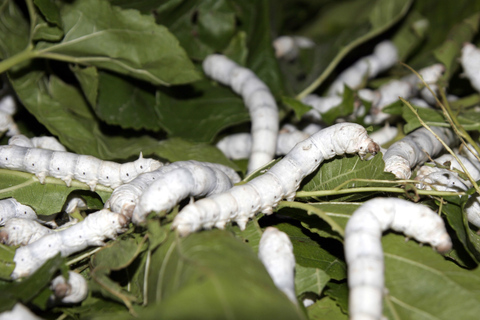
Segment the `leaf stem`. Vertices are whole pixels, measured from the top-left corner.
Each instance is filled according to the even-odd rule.
[[[31,59],[35,57],[36,55],[32,45],[29,45],[27,48],[20,52],[8,58],[1,61],[0,64],[0,74],[8,70],[14,66],[19,64],[20,63]]]
[[[371,192],[401,193],[405,193],[407,192],[404,188],[388,187],[360,187],[358,188],[353,188],[338,190],[307,191],[300,191],[296,193],[296,198],[319,197],[324,196],[339,195],[352,193]],[[459,196],[466,194],[463,192],[450,192],[446,191],[424,190],[417,190],[418,195],[443,196]]]

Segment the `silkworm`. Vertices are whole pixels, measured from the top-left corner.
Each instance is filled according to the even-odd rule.
[[[4,228],[0,229],[0,242],[4,244],[13,246],[20,245],[26,245],[35,241],[46,235],[55,232],[49,228],[44,226],[38,222],[34,220],[22,219],[17,218],[13,218],[8,220],[5,224]]]
[[[97,184],[115,188],[122,184],[130,181],[142,173],[151,171],[158,168],[162,165],[158,160],[143,158],[141,153],[139,159],[132,162],[121,164],[109,161],[104,161],[92,156],[75,154],[73,153],[34,148],[27,148],[11,145],[7,146],[0,146],[0,168],[4,168],[26,172],[35,174],[40,182],[44,185],[46,176],[62,179],[69,187],[73,178],[85,183],[94,191]]]
[[[464,43],[461,53],[460,62],[463,68],[463,74],[470,82],[472,87],[480,93],[480,50],[476,46],[471,43]]]
[[[0,133],[7,131],[7,136],[12,136],[20,133],[20,132],[12,116],[16,113],[16,106],[14,98],[10,95],[5,95],[0,101]]]
[[[44,320],[33,313],[26,307],[22,304],[20,303],[16,303],[12,310],[0,313],[0,320]]]
[[[314,94],[311,94],[302,99],[303,103],[312,107],[313,109],[304,114],[303,118],[310,119],[314,121],[321,121],[322,119],[321,114],[326,112],[341,104],[343,99],[341,96],[333,96],[321,97]]]
[[[427,166],[423,166],[418,170],[416,180],[423,182],[416,186],[421,189],[431,190],[433,186],[436,190],[444,191],[452,191],[454,192],[465,191],[473,186],[470,181],[460,178],[457,172],[451,171],[455,169],[463,172],[463,169],[455,158],[451,154],[447,154],[435,159],[435,162],[445,165],[449,165],[449,169]],[[469,198],[464,208],[464,212],[469,222],[475,226],[480,227],[480,199],[478,194],[472,194]],[[470,160],[460,155],[456,155],[476,182],[480,179],[480,170]]]
[[[136,206],[133,212],[132,222],[136,224],[143,224],[146,220],[146,216],[151,212],[169,211],[184,198],[191,197],[203,197],[225,191],[231,188],[233,184],[229,177],[221,170],[213,166],[201,165],[197,162],[192,161],[180,167],[163,174],[145,190],[139,198]]]
[[[243,231],[248,220],[260,211],[269,215],[281,199],[293,200],[303,178],[311,173],[326,159],[330,159],[337,155],[358,153],[362,157],[369,153],[377,153],[380,147],[369,138],[366,131],[361,125],[350,123],[341,123],[329,127],[318,132],[307,139],[300,142],[281,160],[274,165],[264,174],[253,179],[245,184],[236,186],[223,193],[217,194],[200,200],[186,206],[182,210],[175,218],[172,226],[177,229],[180,235],[187,235],[202,228],[208,229],[212,227],[223,228],[230,221],[234,220]]]
[[[218,164],[205,162],[191,161],[180,161],[169,164],[159,168],[157,170],[139,175],[136,179],[115,189],[110,197],[105,204],[105,208],[109,208],[114,212],[121,213],[125,215],[130,216],[135,208],[139,197],[151,184],[159,179],[164,175],[174,170],[187,166],[202,166],[212,168],[213,170],[220,171],[226,175],[232,183],[237,183],[241,180],[238,174],[231,168]]]
[[[3,226],[10,219],[15,218],[35,220],[39,220],[34,210],[28,206],[23,205],[13,198],[6,199],[0,200],[0,226]]]
[[[31,148],[37,148],[50,150],[57,151],[66,151],[66,148],[54,137],[49,136],[37,137],[29,138],[20,134],[18,134],[11,137],[8,142],[9,145],[14,145],[22,147]]]
[[[296,297],[295,290],[294,271],[295,273],[295,257],[293,251],[293,246],[287,234],[273,227],[267,227],[264,231],[260,240],[258,255],[277,288],[284,292],[293,303],[298,304]]]
[[[305,49],[312,48],[316,45],[313,41],[305,37],[297,36],[280,36],[273,41],[273,45],[275,52],[276,58],[282,58],[288,60],[292,60],[297,58],[300,49]]]
[[[387,123],[385,126],[374,132],[369,134],[370,138],[374,141],[380,146],[389,142],[395,138],[397,136],[398,132],[398,128],[395,126],[391,126]]]
[[[50,288],[53,292],[52,298],[55,300],[59,300],[65,304],[73,304],[78,303],[82,301],[87,297],[88,291],[88,287],[87,282],[83,276],[73,271],[68,271],[69,276],[67,280],[61,275],[54,278],[51,283]]]
[[[372,54],[362,58],[355,63],[350,67],[344,70],[332,84],[328,91],[328,96],[341,95],[344,90],[344,86],[346,85],[352,89],[358,89],[366,78],[373,78],[382,72],[392,67],[398,61],[398,51],[394,44],[390,41],[383,41],[376,45]]]
[[[385,171],[393,173],[399,179],[408,179],[411,175],[411,168],[423,163],[428,160],[428,155],[434,157],[444,150],[443,145],[425,128],[419,128],[402,139],[392,144],[384,155],[385,167]],[[452,146],[458,143],[458,139],[449,128],[432,127],[431,128],[447,145]]]
[[[90,246],[103,246],[106,239],[114,239],[120,233],[125,232],[128,224],[128,219],[124,216],[120,214],[114,213],[106,209],[103,209],[94,213],[90,214],[82,221],[74,225],[67,229],[44,236],[38,240],[25,246],[17,248],[13,261],[17,264],[11,276],[14,280],[29,275],[35,271],[49,259],[59,253],[64,257],[85,249]]]
[[[418,72],[423,79],[429,86],[432,91],[437,92],[438,88],[437,83],[443,74],[445,70],[445,66],[442,64],[436,64],[420,69]],[[420,96],[430,104],[434,105],[437,102],[434,96],[427,87],[423,87],[420,91]],[[402,78],[402,80],[411,84],[416,87],[423,84],[421,80],[414,74]]]
[[[348,272],[349,300],[349,309],[350,319],[382,319],[382,300],[384,284],[384,270],[383,253],[381,243],[381,234],[388,229],[392,229],[413,238],[422,243],[427,243],[431,245],[439,252],[445,252],[451,249],[452,244],[441,217],[426,206],[395,198],[377,198],[366,202],[356,210],[347,223],[345,230],[344,246]]]
[[[241,95],[249,111],[251,119],[252,149],[248,167],[248,172],[252,172],[273,159],[276,145],[278,129],[279,129],[278,108],[274,98],[267,86],[250,70],[240,66],[223,55],[214,54],[207,57],[203,63],[203,68],[206,75],[223,84],[231,87],[234,92]]]
[[[250,133],[237,133],[225,137],[219,141],[216,145],[224,154],[228,158],[236,160],[239,159],[245,159],[249,157],[251,152],[252,138]],[[295,144],[309,137],[310,135],[295,128],[290,127],[286,128],[284,125],[278,135],[275,155],[284,155],[290,151]]]

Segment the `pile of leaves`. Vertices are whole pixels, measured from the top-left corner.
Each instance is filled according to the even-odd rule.
[[[245,173],[246,161],[230,161],[215,146],[215,142],[228,133],[248,130],[249,116],[241,98],[227,88],[204,77],[200,62],[209,54],[218,52],[253,70],[267,85],[280,103],[281,123],[298,122],[298,116],[310,109],[298,100],[311,92],[322,95],[339,72],[364,55],[370,54],[376,43],[389,38],[398,47],[400,60],[416,70],[440,62],[447,68],[439,84],[460,98],[449,106],[458,122],[475,137],[480,130],[479,95],[460,74],[459,57],[463,42],[479,43],[480,2],[474,1],[397,0],[301,1],[206,0],[202,1],[178,0],[163,1],[87,0],[62,1],[46,0],[0,0],[0,66],[2,94],[14,93],[20,107],[15,119],[22,132],[30,136],[54,135],[72,152],[123,162],[137,158],[140,153],[170,162],[190,159],[220,163]],[[27,279],[12,282],[14,247],[0,246],[0,312],[10,310],[18,300],[44,318],[122,318],[245,319],[348,319],[348,291],[342,241],[345,223],[362,202],[377,196],[401,197],[429,205],[445,217],[455,247],[445,257],[398,234],[388,233],[382,238],[386,269],[386,289],[384,313],[389,319],[476,319],[480,313],[480,237],[461,214],[467,197],[417,191],[414,184],[399,184],[391,173],[385,173],[381,153],[369,161],[362,161],[356,156],[338,157],[325,163],[303,185],[295,202],[281,202],[274,216],[257,216],[242,233],[234,224],[223,230],[203,231],[181,239],[169,226],[179,207],[161,219],[152,217],[145,228],[131,226],[128,232],[101,248],[92,248],[68,258],[55,257]],[[81,195],[88,203],[89,211],[101,209],[113,190],[100,187],[93,193],[80,181],[67,188],[63,182],[49,177],[43,186],[32,174],[0,169],[0,198],[14,197],[20,202],[33,207],[44,220],[65,219],[61,212],[68,196]],[[263,228],[272,225],[290,235],[296,259],[296,289],[300,307],[295,306],[274,285],[256,254]],[[74,306],[51,305],[49,283],[57,273],[75,269],[89,280],[89,294],[86,300]],[[272,45],[273,38],[284,34],[307,36],[316,43],[314,48],[302,50],[294,61],[277,60]],[[401,136],[422,125],[408,107],[399,102],[388,109],[397,115]],[[330,123],[353,112],[352,90],[346,90],[343,103],[323,117]],[[371,88],[411,73],[407,68],[400,64],[365,85]],[[442,112],[430,109],[419,114],[429,124],[445,124]],[[307,297],[315,303],[304,309],[301,302]],[[0,144],[6,144],[9,138],[4,136]],[[78,219],[89,212],[77,212]]]

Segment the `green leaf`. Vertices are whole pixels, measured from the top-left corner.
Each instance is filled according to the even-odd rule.
[[[333,124],[337,118],[348,116],[353,113],[354,109],[355,97],[354,91],[347,86],[345,86],[343,94],[343,98],[341,103],[333,108],[324,113],[321,114],[323,120],[328,124]]]
[[[302,35],[312,38],[326,48],[322,53],[325,57],[322,64],[317,64],[315,70],[317,77],[311,84],[297,96],[302,98],[316,89],[327,79],[344,57],[357,47],[366,41],[370,40],[389,29],[394,25],[407,13],[408,9],[413,1],[409,0],[400,0],[392,1],[380,0],[375,2],[366,0],[359,0],[355,1],[339,2],[328,10],[324,10],[318,17],[315,22],[305,27],[302,31]]]
[[[297,119],[301,119],[303,115],[313,109],[312,108],[312,107],[307,105],[296,99],[289,97],[285,96],[282,96],[282,102],[293,110]]]
[[[248,50],[246,42],[247,36],[244,31],[237,32],[223,52],[224,56],[225,55],[240,65],[246,65],[246,60],[248,56]]]
[[[208,319],[230,317],[240,319],[254,318],[258,317],[272,319],[304,319],[304,315],[293,305],[283,293],[278,290],[254,252],[247,246],[227,232],[220,230],[213,230],[192,234],[185,238],[180,238],[172,232],[166,243],[153,253],[150,262],[148,296],[149,306],[138,315],[142,318],[150,318],[154,315],[161,318]],[[184,308],[187,303],[189,308]]]
[[[187,83],[200,79],[199,75],[174,36],[165,27],[155,24],[152,17],[142,15],[136,10],[125,10],[112,6],[105,0],[84,0],[62,5],[61,14],[65,35],[61,42],[55,43],[39,42],[35,49],[35,56],[95,66],[124,74],[159,85],[178,84]],[[146,46],[150,50],[145,50]]]
[[[37,178],[33,174],[5,169],[0,169],[0,199],[12,197],[21,203],[32,207],[38,215],[50,215],[55,214],[61,211],[70,193],[75,190],[91,190],[86,184],[75,180],[72,181],[71,187],[67,187],[62,180],[50,177],[46,178],[45,184],[40,184]],[[110,195],[112,191],[110,188],[97,186],[97,192],[101,195],[103,199],[107,199]]]
[[[335,300],[336,303],[340,308],[342,312],[347,313],[348,311],[348,297],[349,291],[348,286],[346,281],[339,282],[335,282],[331,281],[327,286],[327,290],[325,291],[325,295],[326,295],[332,299]]]
[[[86,98],[89,104],[93,106],[97,105],[98,86],[99,78],[97,68],[93,66],[83,68],[78,65],[69,66],[72,71],[77,79]]]
[[[186,0],[184,1],[170,1],[160,5],[155,11],[155,16],[158,23],[166,26],[176,36],[191,58],[198,60],[203,60],[206,56],[215,52],[221,52],[230,42],[236,30],[235,12],[231,2],[223,0],[216,0],[196,1]]]
[[[417,107],[419,108],[415,108],[417,112],[421,119],[425,121],[428,125],[443,124],[445,123],[445,118],[440,112],[433,109],[427,108],[423,108]],[[405,135],[423,126],[418,118],[411,110],[407,105],[403,105],[402,110],[402,117],[408,122],[404,127]]]
[[[399,61],[405,61],[409,55],[413,53],[415,49],[419,47],[419,46],[428,34],[429,28],[429,21],[417,11],[413,11],[409,13],[404,22],[396,33],[391,40],[395,45],[398,51]]]
[[[416,242],[412,241],[405,243],[403,236],[393,234],[389,234],[382,239],[382,244],[385,256],[385,285],[388,293],[385,299],[384,313],[391,319],[417,319],[421,318],[444,319],[476,319],[480,311],[480,297],[478,293],[480,282],[480,269],[468,270],[460,268],[452,262],[446,260],[429,246],[421,247]]]
[[[347,320],[348,318],[347,314],[342,313],[340,309],[333,300],[332,300],[327,297],[325,297],[315,302],[315,304],[307,308],[308,314],[310,320],[322,320],[326,319],[333,320]]]
[[[31,36],[33,40],[59,41],[64,35],[62,28],[62,23],[59,9],[56,5],[52,0],[34,0],[34,2],[39,11],[38,13],[35,9],[33,20],[34,19],[35,25],[33,29],[33,33]]]
[[[124,237],[114,242],[110,243],[95,254],[91,261],[94,268],[98,268],[112,270],[118,270],[123,269],[130,265],[132,262],[141,252],[146,250],[145,239],[142,240],[142,237],[138,236],[134,238],[130,237]]]
[[[34,3],[48,22],[57,26],[61,27],[62,25],[61,17],[60,15],[60,11],[56,4],[51,0],[34,0]]]
[[[480,236],[473,231],[469,228],[468,221],[464,212],[461,206],[448,202],[442,206],[442,211],[445,215],[449,224],[455,232],[456,235],[460,243],[472,259],[478,263],[480,262]]]
[[[142,150],[156,146],[158,142],[153,138],[146,136],[136,137],[132,136],[128,138],[121,136],[108,135],[102,132],[99,124],[87,104],[84,97],[78,89],[65,83],[56,76],[46,77],[43,72],[28,68],[21,71],[26,73],[10,73],[11,82],[19,98],[30,112],[54,135],[58,136],[63,145],[79,154],[89,154],[102,159],[124,159],[134,155],[138,155]]]
[[[157,93],[157,108],[156,113],[159,119],[158,121],[171,137],[178,137],[192,141],[205,142],[212,142],[215,136],[222,130],[230,126],[246,122],[250,120],[249,112],[245,107],[242,99],[228,88],[220,85],[212,86],[211,81],[200,81],[191,86],[174,88]]]
[[[65,269],[64,260],[59,254],[45,262],[36,272],[19,282],[13,282],[6,285],[0,291],[0,298],[2,299],[2,303],[0,306],[0,312],[2,312],[11,309],[11,304],[19,300],[25,303],[29,302],[50,285],[50,281],[59,269]]]
[[[247,37],[247,41],[248,55],[246,67],[250,68],[261,80],[265,82],[274,95],[278,97],[282,95],[284,91],[282,74],[281,74],[277,59],[275,56],[272,44],[273,39],[270,30],[270,3],[266,0],[256,1],[258,0],[234,0],[237,11],[237,16],[240,22],[240,29],[246,33]]]
[[[28,46],[29,40],[29,26],[22,13],[16,5],[14,0],[2,0],[0,3],[0,37],[3,41],[0,41],[0,58],[5,59],[23,50]]]
[[[472,39],[478,31],[480,19],[480,13],[476,13],[453,27],[448,34],[444,43],[433,52],[433,53],[437,60],[443,64],[446,68],[445,72],[442,78],[443,79],[448,81],[453,74],[459,67],[458,56],[459,58],[464,42],[472,42]]]
[[[359,156],[348,155],[344,157],[336,157],[321,164],[320,168],[316,172],[312,174],[311,178],[305,178],[305,183],[300,190],[305,191],[309,191],[332,190],[343,183],[353,179],[366,179],[370,181],[352,181],[342,187],[341,189],[357,187],[370,186],[374,180],[394,180],[393,174],[384,171],[384,163],[381,152],[369,160],[361,160]],[[346,199],[352,200],[371,196],[371,193],[357,193],[338,197],[336,201],[343,201]],[[375,183],[375,186],[381,187],[386,185],[391,186],[391,184]]]
[[[13,271],[15,267],[15,262],[14,264],[13,260],[15,253],[15,249],[12,247],[1,244],[0,245],[0,279],[5,280],[10,280],[11,278],[10,276]]]
[[[321,238],[300,227],[287,223],[281,223],[274,226],[284,232],[289,236],[294,248],[294,252],[297,264],[309,268],[317,268],[323,271],[331,278],[337,280],[343,280],[346,276],[346,266],[343,260],[343,251],[342,246],[339,241]],[[327,249],[327,242],[329,249]]]
[[[155,97],[156,93],[156,87],[146,82],[133,79],[115,74],[100,71],[98,74],[98,98],[92,105],[98,117],[110,125],[119,125],[125,129],[132,128],[137,130],[142,129],[157,131],[162,128],[159,122],[159,107]]]
[[[308,292],[312,292],[318,295],[322,293],[323,289],[330,279],[327,273],[322,270],[318,268],[310,268],[304,267],[300,265],[296,265],[295,270],[295,288],[297,296],[303,293]]]
[[[176,161],[193,160],[208,162],[219,163],[237,169],[235,164],[226,158],[220,150],[213,146],[202,143],[192,143],[179,138],[173,138],[160,141],[157,147],[150,149],[151,150],[161,157],[166,159],[172,162]]]

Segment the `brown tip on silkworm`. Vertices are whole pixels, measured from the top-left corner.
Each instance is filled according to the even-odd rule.
[[[121,212],[121,214],[126,217],[130,220],[132,218],[134,209],[135,209],[135,205],[133,204],[126,204],[122,207]]]
[[[130,220],[128,217],[122,214],[118,214],[118,219],[119,223],[122,227],[126,227],[129,224]]]
[[[61,299],[62,299],[71,293],[71,285],[67,283],[60,283],[54,287],[54,294],[56,298]]]
[[[445,253],[452,249],[452,244],[449,238],[448,241],[445,241],[434,248],[440,253]]]
[[[0,243],[4,244],[8,244],[8,232],[6,232],[3,230],[1,231],[0,232]]]
[[[372,154],[375,154],[379,152],[380,150],[380,146],[376,143],[373,141],[372,141],[368,144],[367,148],[368,152]]]

